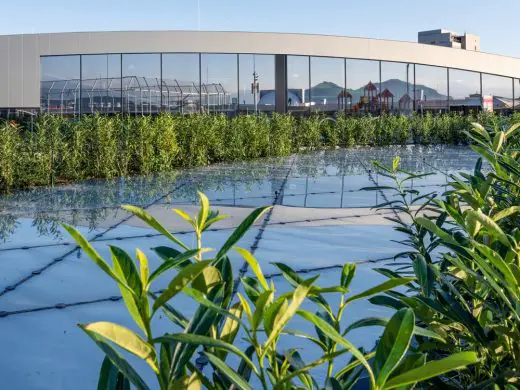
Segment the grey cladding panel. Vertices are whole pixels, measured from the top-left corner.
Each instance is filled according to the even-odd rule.
[[[9,65],[9,36],[4,36],[0,38],[0,108],[6,108],[10,106],[9,97],[9,80],[10,76]]]

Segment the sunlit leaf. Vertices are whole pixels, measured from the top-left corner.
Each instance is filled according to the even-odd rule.
[[[133,214],[154,229],[169,239],[183,248],[187,250],[190,249],[184,243],[175,237],[154,218],[153,216],[143,209],[134,206],[128,205],[122,205],[121,207],[125,210]]]
[[[78,326],[88,333],[95,333],[110,341],[147,362],[147,363],[157,374],[159,371],[155,361],[155,349],[134,332],[127,328],[117,324],[108,322],[97,322]]]
[[[105,354],[106,356],[123,375],[139,390],[149,390],[149,388],[133,367],[109,344],[109,340],[97,333],[86,329],[82,328],[85,332],[98,346]]]
[[[189,284],[200,274],[201,274],[205,267],[209,266],[212,260],[206,260],[204,261],[198,262],[190,265],[182,269],[174,278],[169,284],[165,291],[158,297],[154,303],[153,308],[154,313],[162,304],[162,303],[167,302],[171,299],[181,291]]]
[[[423,366],[416,368],[390,379],[385,385],[384,389],[391,389],[420,382],[431,378],[436,377],[451,371],[463,369],[469,365],[474,364],[478,362],[478,355],[474,352],[461,352],[440,360],[428,362]]]
[[[269,289],[268,285],[258,262],[252,254],[247,250],[239,247],[235,247],[235,250],[240,253],[240,254],[248,264],[251,269],[264,289],[265,290]]]
[[[375,295],[409,283],[416,278],[392,278],[382,283],[363,292],[350,297],[345,301],[348,303]]]

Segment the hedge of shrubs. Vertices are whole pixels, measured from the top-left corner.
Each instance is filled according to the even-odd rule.
[[[162,114],[157,116],[85,116],[76,121],[58,116],[44,115],[31,124],[12,121],[0,123],[0,191],[92,178],[104,178],[169,171],[184,167],[201,166],[219,162],[240,161],[271,156],[283,156],[303,150],[315,150],[338,147],[367,146],[378,146],[413,143],[430,144],[459,144],[467,141],[463,131],[475,120],[482,122],[504,122],[504,127],[517,118],[490,115],[477,118],[455,114],[433,115],[363,117],[341,116],[333,119],[320,116],[305,118],[277,114],[253,116],[196,115],[184,116]]]

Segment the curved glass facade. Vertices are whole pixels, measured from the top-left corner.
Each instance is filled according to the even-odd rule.
[[[339,112],[377,114],[381,113],[406,114],[413,112],[479,111],[484,109],[505,112],[519,109],[520,83],[517,79],[463,70],[418,64],[345,58],[285,55],[211,53],[144,53],[140,54],[116,54],[49,56],[40,58],[40,107],[42,111],[70,115],[101,113],[153,114],[160,112],[185,113],[203,112],[232,114],[239,112],[247,113],[279,110],[305,113],[314,112],[334,113]],[[277,99],[285,100],[285,104],[277,104]]]

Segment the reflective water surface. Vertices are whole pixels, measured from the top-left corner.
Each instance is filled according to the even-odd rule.
[[[370,268],[389,259],[401,249],[395,241],[401,238],[384,217],[384,213],[371,208],[391,193],[360,191],[364,187],[388,183],[387,179],[379,175],[371,162],[377,160],[389,165],[395,155],[400,155],[404,170],[420,173],[431,172],[435,174],[410,184],[422,192],[444,192],[448,174],[474,169],[475,155],[466,147],[399,147],[338,150],[236,164],[219,165],[170,173],[110,180],[94,180],[51,188],[39,188],[0,196],[0,332],[5,353],[0,355],[0,372],[12,389],[95,389],[102,354],[75,324],[103,320],[117,322],[135,329],[119,297],[119,290],[82,253],[59,225],[63,222],[75,225],[108,260],[108,245],[116,245],[132,253],[139,247],[149,256],[151,269],[162,263],[150,248],[170,243],[119,207],[123,203],[144,207],[189,246],[195,243],[189,226],[170,212],[173,206],[192,213],[196,211],[197,191],[205,192],[213,205],[232,217],[205,234],[204,245],[215,249],[223,244],[235,226],[256,207],[274,204],[274,209],[261,234],[258,225],[253,227],[240,242],[240,246],[254,250],[264,272],[271,275],[281,293],[289,288],[270,262],[281,261],[302,272],[319,275],[318,284],[325,286],[337,283],[339,266],[347,262],[359,262],[358,273],[352,291],[360,291],[380,282],[382,277]],[[361,302],[351,307],[345,323],[367,316],[390,315],[383,309]],[[373,333],[361,332],[352,335],[354,343],[370,349],[381,330],[373,327]],[[195,306],[186,299],[176,298],[174,306],[188,315]],[[157,316],[157,331],[171,332],[172,328],[166,319]],[[244,263],[237,255],[231,254],[233,266],[237,273]],[[157,288],[166,287],[168,278],[158,279]],[[150,373],[143,366],[141,372],[153,383]],[[314,358],[315,352],[308,347],[305,357]],[[290,327],[306,326],[295,321]],[[287,346],[294,345],[294,341],[286,340]]]

